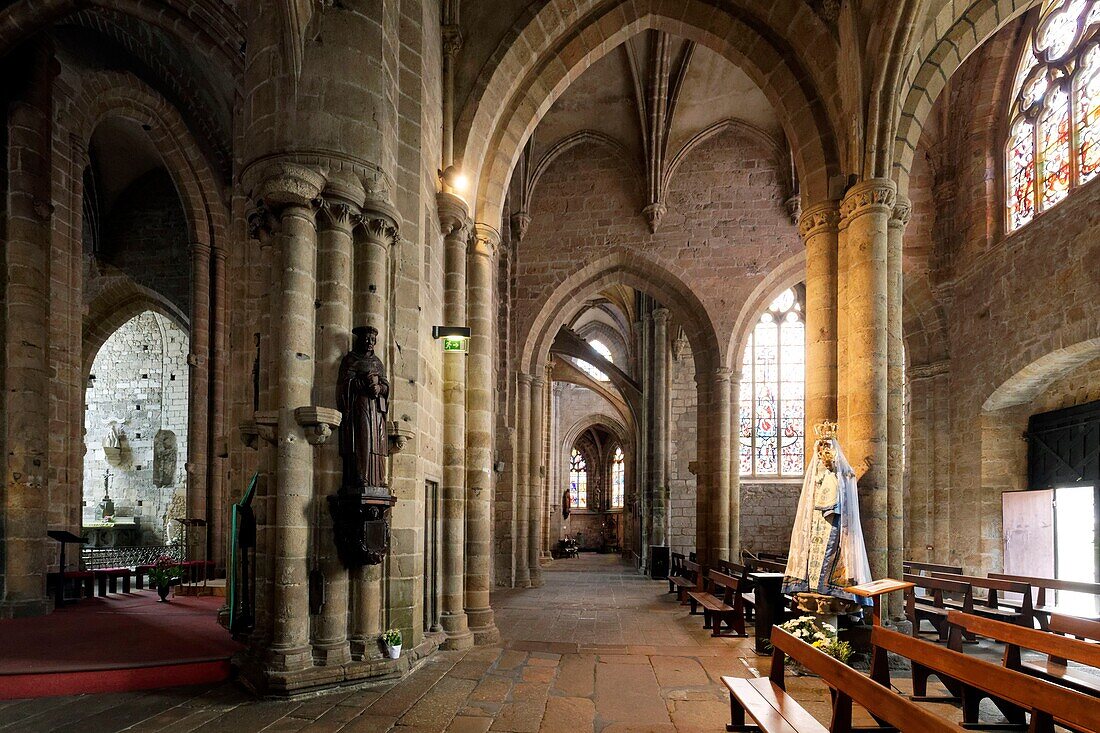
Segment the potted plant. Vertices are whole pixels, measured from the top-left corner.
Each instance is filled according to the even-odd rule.
[[[151,585],[156,586],[160,602],[167,602],[170,585],[173,579],[180,577],[181,569],[175,559],[168,555],[162,553],[148,571]]]
[[[847,663],[853,653],[853,649],[849,643],[838,638],[837,629],[833,625],[819,621],[817,617],[810,615],[805,615],[782,623],[779,627],[841,662]],[[798,663],[787,657],[786,662],[795,674],[804,675],[808,672]]]
[[[402,636],[400,631],[395,629],[390,629],[381,635],[381,640],[386,650],[387,656],[391,659],[399,659],[402,645]]]

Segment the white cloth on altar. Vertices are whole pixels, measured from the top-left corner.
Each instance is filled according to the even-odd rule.
[[[869,601],[844,592],[843,588],[872,580],[860,521],[856,478],[836,439],[827,440],[835,454],[834,468],[830,470],[819,456],[815,446],[805,478],[794,522],[783,587],[784,593],[814,592],[863,603]]]

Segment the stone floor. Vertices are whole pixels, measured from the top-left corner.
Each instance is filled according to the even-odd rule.
[[[492,600],[504,641],[500,647],[438,653],[402,683],[328,694],[299,701],[254,701],[234,686],[16,701],[0,704],[0,732],[77,731],[91,733],[122,731],[226,731],[231,733],[276,732],[415,733],[421,731],[467,733],[494,731],[521,733],[676,733],[723,731],[728,719],[728,697],[719,679],[723,675],[750,676],[767,673],[767,659],[755,656],[748,639],[713,638],[666,593],[667,584],[643,579],[612,556],[589,556],[557,561],[544,572],[545,585],[539,589],[501,591]],[[811,712],[826,722],[829,710],[826,688],[815,678],[793,678],[788,689]],[[935,705],[947,717],[957,720],[957,712],[949,705]]]

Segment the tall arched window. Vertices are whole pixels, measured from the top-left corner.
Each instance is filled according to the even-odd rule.
[[[1006,148],[1007,213],[1009,230],[1017,229],[1065,198],[1071,189],[1092,179],[1100,169],[1100,0],[1046,0],[1038,24],[1030,36],[1016,74],[1011,102],[1009,137]]]
[[[800,476],[803,472],[804,398],[804,326],[801,306],[793,288],[783,292],[769,305],[755,326],[743,355],[739,418],[739,469],[742,476],[783,477]]]
[[[587,508],[587,467],[583,456],[579,450],[574,447],[571,453],[571,462],[569,478],[570,482],[569,493],[570,491],[571,508]]]
[[[621,447],[616,447],[613,456],[611,468],[611,509],[620,509],[624,507],[625,493],[625,464],[624,455]]]
[[[574,359],[577,366],[594,379],[601,382],[605,382],[609,381],[608,375],[603,372],[584,360],[578,359]],[[600,340],[595,339],[588,342],[592,348],[609,362],[613,363],[612,355],[609,348]]]

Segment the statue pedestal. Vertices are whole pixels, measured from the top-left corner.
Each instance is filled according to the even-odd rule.
[[[384,487],[370,487],[362,495],[342,493],[328,497],[337,550],[342,563],[349,569],[379,564],[383,561],[389,549],[389,528],[391,508],[396,504],[396,498]]]

